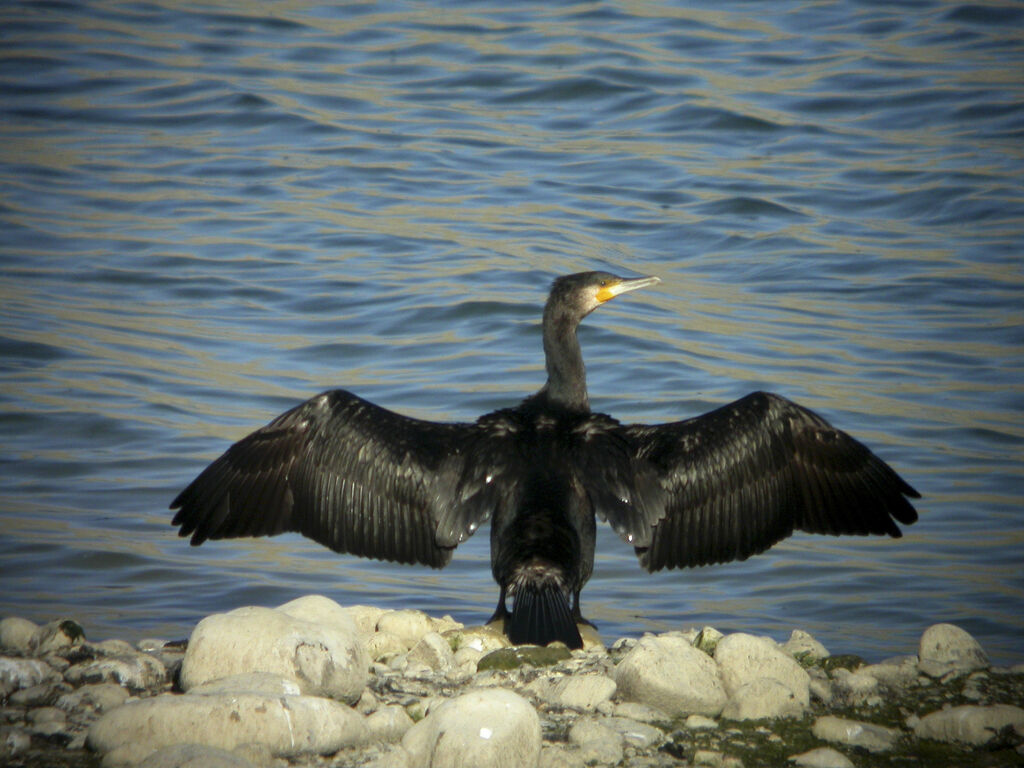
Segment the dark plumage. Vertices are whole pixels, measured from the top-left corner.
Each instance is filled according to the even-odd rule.
[[[456,546],[490,520],[492,572],[501,590],[494,619],[502,619],[512,642],[545,644],[556,639],[579,648],[580,591],[592,574],[597,516],[609,523],[649,571],[746,559],[799,530],[817,533],[901,536],[895,521],[912,524],[918,516],[906,498],[919,494],[863,445],[810,411],[776,395],[759,391],[697,418],[660,425],[623,425],[607,415],[590,413],[577,326],[595,307],[621,293],[659,282],[657,278],[625,279],[593,271],[556,279],[544,310],[543,337],[548,379],[540,391],[517,406],[485,415],[474,423],[434,423],[401,416],[339,389],[326,392],[290,410],[229,448],[173,500],[174,522],[195,546],[206,540],[297,531],[339,552],[443,568]]]

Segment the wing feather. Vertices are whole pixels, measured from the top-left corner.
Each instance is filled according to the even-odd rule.
[[[653,466],[667,497],[659,517],[647,531],[632,531],[638,540],[651,543],[635,548],[643,566],[649,570],[700,565],[746,558],[765,550],[796,530],[818,533],[901,536],[897,522],[912,524],[918,515],[906,497],[919,498],[918,493],[866,447],[810,411],[774,394],[758,392],[695,419],[656,426],[635,425],[622,428],[641,459]],[[617,525],[637,525],[636,520],[618,521]]]
[[[323,393],[287,412],[230,447],[177,496],[170,508],[177,510],[173,522],[194,546],[208,539],[279,534],[285,531],[297,531],[335,550],[368,557],[441,567],[450,560],[453,546],[477,529],[482,513],[477,505],[457,505],[454,498],[455,484],[445,480],[467,474],[467,464],[459,447],[475,435],[476,425],[434,423],[401,416],[339,389]],[[439,522],[453,506],[460,509],[457,531],[449,520],[445,535],[438,535]]]

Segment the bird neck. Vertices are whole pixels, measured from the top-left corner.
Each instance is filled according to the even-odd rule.
[[[544,333],[543,343],[546,361],[547,381],[539,394],[553,405],[569,410],[589,412],[589,402],[586,384],[586,374],[580,346],[577,337],[578,320],[570,315],[552,312],[545,311],[543,327]]]

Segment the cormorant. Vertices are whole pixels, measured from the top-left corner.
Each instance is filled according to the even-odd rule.
[[[436,423],[401,416],[342,390],[327,391],[298,406],[231,446],[172,501],[173,521],[195,546],[206,540],[297,531],[339,552],[440,568],[450,561],[454,548],[490,520],[492,572],[500,588],[496,614],[512,643],[582,645],[580,593],[593,570],[596,516],[609,523],[648,571],[740,560],[763,551],[797,530],[826,534],[902,535],[894,521],[912,524],[918,515],[906,498],[920,495],[869,449],[812,412],[780,396],[759,391],[696,418],[658,425],[626,425],[590,410],[577,326],[590,312],[615,296],[660,282],[656,277],[624,279],[602,271],[556,278],[543,313],[543,339],[548,381],[517,406],[484,415],[474,423]]]

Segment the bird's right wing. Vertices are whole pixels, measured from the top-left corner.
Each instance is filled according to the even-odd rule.
[[[491,511],[474,499],[456,499],[467,467],[465,446],[471,442],[477,428],[471,424],[446,424],[412,419],[380,407],[342,390],[322,393],[287,412],[230,447],[177,496],[170,508],[178,510],[172,521],[195,546],[205,540],[298,532],[337,551],[373,558],[441,567],[449,562],[454,546],[473,533]]]
[[[623,427],[639,457],[652,465],[666,494],[666,502],[654,526],[633,531],[641,564],[650,571],[744,559],[762,551],[798,530],[816,533],[902,535],[894,520],[908,525],[918,518],[907,498],[920,495],[865,446],[809,410],[777,395],[759,391],[704,415],[684,421],[653,426],[637,425]]]

